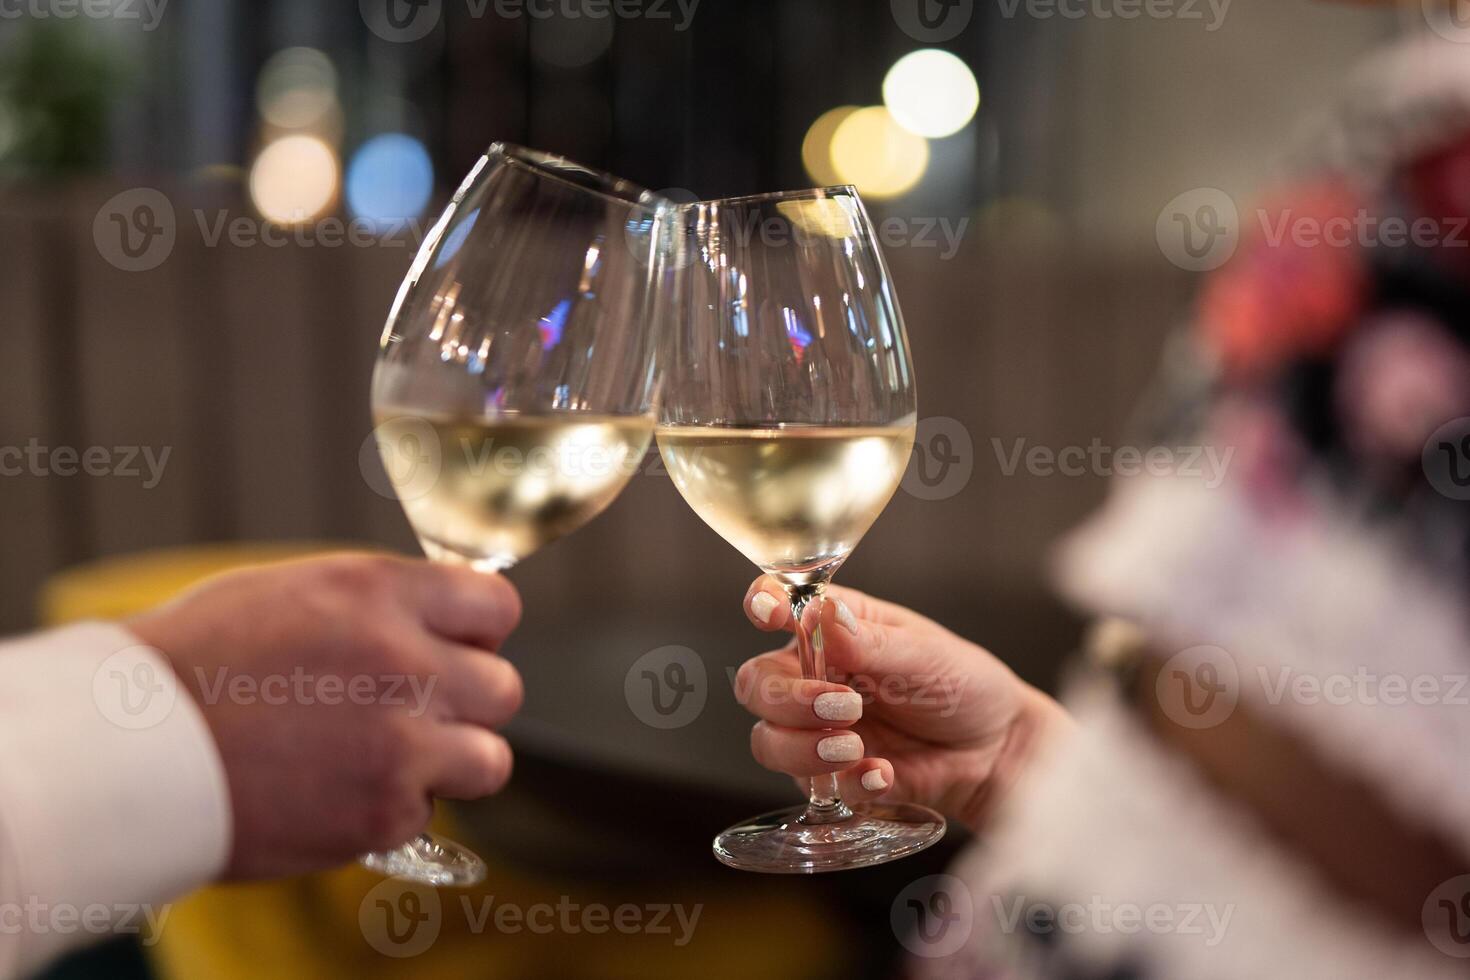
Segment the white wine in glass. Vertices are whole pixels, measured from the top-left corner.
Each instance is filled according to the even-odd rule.
[[[588,413],[428,418],[389,407],[375,411],[380,450],[407,516],[427,556],[434,560],[463,562],[485,571],[500,571],[591,520],[615,500],[641,462],[652,438],[653,416],[600,416]],[[428,461],[437,463],[437,478],[420,489],[420,468]]]
[[[573,531],[603,511],[624,488],[650,443],[655,420],[656,350],[651,283],[666,201],[634,185],[551,155],[496,143],[466,178],[416,256],[389,314],[373,379],[372,404],[382,462],[427,557],[489,573],[503,571],[555,539]],[[469,848],[425,833],[391,851],[364,856],[362,863],[373,869],[433,885],[469,885],[484,879],[485,865]]]
[[[667,297],[662,400],[656,438],[667,468],[682,497],[712,529],[785,587],[791,605],[798,657],[804,678],[826,679],[820,623],[825,588],[895,493],[912,450],[917,406],[905,331],[869,218],[853,187],[832,188],[695,203],[681,208],[661,261],[660,292]],[[868,866],[914,853],[939,841],[946,829],[942,816],[922,806],[876,802],[848,807],[839,797],[835,774],[812,778],[807,804],[760,816],[724,830],[714,841],[715,857],[734,868],[765,872],[807,873]]]
[[[658,447],[678,491],[705,522],[754,564],[784,580],[804,585],[828,579],[875,521],[898,486],[914,443],[914,420],[910,418],[885,426],[780,425],[771,427],[665,426],[658,431]]]

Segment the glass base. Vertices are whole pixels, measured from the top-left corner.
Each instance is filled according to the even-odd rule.
[[[409,842],[389,851],[370,853],[359,858],[359,863],[364,867],[390,877],[401,878],[432,886],[468,887],[484,881],[487,867],[480,858],[462,845],[433,834],[423,834]]]
[[[942,839],[947,825],[942,815],[919,805],[874,803],[853,805],[850,817],[822,823],[803,822],[809,807],[802,805],[765,814],[726,829],[714,840],[713,853],[723,864],[742,870],[767,873],[813,873],[857,868],[883,863],[917,853]]]

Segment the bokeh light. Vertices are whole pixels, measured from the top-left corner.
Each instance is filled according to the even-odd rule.
[[[817,186],[831,186],[842,182],[832,161],[832,139],[839,125],[860,107],[849,105],[843,105],[827,111],[817,118],[808,129],[802,145],[802,158],[805,169]]]
[[[857,214],[853,209],[852,198],[825,198],[801,199],[778,202],[777,209],[800,231],[808,235],[839,239],[857,236]]]
[[[251,196],[256,208],[266,218],[278,224],[295,224],[311,220],[328,210],[335,201],[339,182],[337,157],[329,146],[316,136],[293,135],[280,138],[266,146],[252,165],[249,184]]]
[[[329,57],[319,50],[305,47],[294,47],[283,50],[272,56],[262,69],[257,82],[257,102],[261,118],[270,125],[283,129],[305,129],[319,126],[337,112],[337,74]]]
[[[909,191],[922,179],[929,162],[928,140],[900,126],[884,106],[870,106],[855,111],[840,123],[833,135],[831,146],[831,157],[840,182],[854,184],[863,196],[877,199],[897,197]]]
[[[980,103],[979,89],[973,74],[965,63],[953,54],[937,49],[924,49],[906,55],[893,65],[885,77],[883,85],[884,103],[898,124],[914,134],[930,138],[946,138],[964,128],[974,116]]]
[[[356,151],[347,169],[345,188],[347,206],[352,214],[380,232],[401,226],[409,219],[420,216],[429,203],[433,188],[433,167],[428,153],[422,142],[403,133],[384,133],[369,139]]]

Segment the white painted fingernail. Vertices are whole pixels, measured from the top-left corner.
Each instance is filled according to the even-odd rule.
[[[752,613],[760,623],[769,625],[773,615],[780,605],[779,601],[767,592],[762,591],[757,593],[750,599],[750,608]]]
[[[858,634],[858,622],[849,607],[839,599],[835,599],[835,616],[836,622],[854,636]]]
[[[861,776],[861,784],[863,788],[869,791],[875,792],[883,790],[888,787],[888,783],[883,774],[882,769],[872,769]]]
[[[854,692],[829,692],[818,695],[814,700],[814,712],[821,719],[829,721],[852,722],[861,719],[863,706],[861,696]]]
[[[830,763],[854,762],[862,758],[863,745],[857,734],[845,733],[822,738],[817,744],[817,755],[824,761]]]

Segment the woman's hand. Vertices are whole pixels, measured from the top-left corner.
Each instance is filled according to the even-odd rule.
[[[836,772],[841,796],[852,803],[882,797],[932,806],[977,829],[1013,784],[1043,738],[1072,724],[1057,702],[1023,682],[991,653],[907,609],[846,588],[830,587],[820,613],[828,681],[802,680],[794,639],[784,648],[750,659],[736,676],[737,698],[759,719],[750,737],[754,757],[767,768],[794,776],[805,790],[805,777]],[[762,631],[792,630],[793,617],[785,591],[775,579],[763,576],[753,584],[743,603],[748,617]]]

